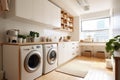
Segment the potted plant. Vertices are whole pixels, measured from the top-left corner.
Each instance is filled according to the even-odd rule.
[[[110,56],[113,55],[114,50],[115,51],[119,51],[120,49],[120,35],[116,36],[108,41],[106,44],[106,50],[109,54],[110,52]]]
[[[115,51],[118,52],[119,55],[120,55],[120,35],[118,35],[108,41],[106,44],[106,52],[108,52],[109,53],[109,57],[107,57],[112,59],[106,59],[106,66],[107,64],[109,65],[108,63],[111,63],[111,66],[113,66],[114,69],[114,59],[113,56],[115,55],[113,54]],[[107,63],[107,62],[109,62]],[[111,62],[110,62],[111,61]]]
[[[25,35],[22,36],[23,40],[23,43],[26,43],[26,39],[28,37]]]
[[[21,43],[22,43],[23,39],[23,35],[19,34],[18,37],[18,42]]]
[[[19,34],[18,37],[18,42],[21,43],[25,43],[26,41],[27,36],[25,35],[23,35]]]
[[[35,42],[37,40],[35,39],[39,37],[39,33],[34,31],[30,31],[30,34],[29,34],[31,38],[31,42]]]

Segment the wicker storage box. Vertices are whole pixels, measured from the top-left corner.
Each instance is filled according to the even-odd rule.
[[[95,55],[95,57],[105,59],[105,53],[102,51],[97,51]]]
[[[83,56],[87,57],[91,57],[92,52],[89,50],[87,50],[83,52],[82,55]]]

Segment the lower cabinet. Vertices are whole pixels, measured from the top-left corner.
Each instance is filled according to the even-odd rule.
[[[58,55],[59,53],[58,58],[58,65],[60,65],[72,59],[78,55],[79,55],[79,42],[60,42],[58,45]]]

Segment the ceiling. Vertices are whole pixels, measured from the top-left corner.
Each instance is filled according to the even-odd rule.
[[[51,1],[63,9],[67,11],[74,16],[78,16],[82,14],[88,13],[101,11],[110,9],[111,5],[111,1],[113,0],[87,0],[90,7],[91,8],[87,11],[83,10],[77,2],[76,0],[49,0]]]

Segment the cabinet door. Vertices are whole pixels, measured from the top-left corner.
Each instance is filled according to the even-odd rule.
[[[46,8],[45,7],[47,6],[46,2],[47,4],[47,0],[33,0],[33,20],[38,22],[45,23],[46,23],[45,18],[46,14],[45,16],[45,12]]]
[[[33,13],[32,9],[33,10],[32,6],[33,8],[32,3],[33,5],[32,1],[34,0],[16,0],[15,5],[15,15],[19,17],[25,18],[26,19],[30,19],[31,21],[32,18],[32,13],[33,15],[32,11]]]
[[[73,42],[72,45],[72,58],[77,57],[75,56],[79,55],[79,43],[77,42]]]
[[[72,43],[71,42],[67,42],[66,44],[65,42],[65,47],[66,57],[66,61],[70,61],[68,60],[72,59],[72,53],[73,55],[72,47]]]
[[[48,1],[47,3],[45,15],[47,15],[45,17],[47,24],[49,24],[56,27],[60,27],[61,23],[61,9],[52,3]]]
[[[58,65],[60,65],[68,61],[72,58],[72,56],[71,49],[72,51],[70,43],[59,43],[58,46],[58,55],[59,53],[58,57],[59,55],[58,60]]]
[[[64,53],[66,53],[65,50],[65,44],[63,43],[59,43],[58,46],[58,65],[60,65],[64,63],[65,61],[66,54]]]

